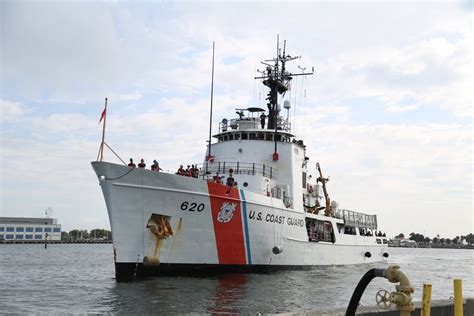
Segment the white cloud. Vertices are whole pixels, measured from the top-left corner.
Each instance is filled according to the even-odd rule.
[[[4,122],[5,123],[10,123],[15,122],[23,118],[29,111],[27,107],[22,104],[17,102],[13,102],[8,100],[0,99],[0,103],[1,107],[0,112],[0,121]]]
[[[31,132],[34,138],[38,139],[42,139],[54,136],[58,137],[59,139],[68,138],[79,138],[86,136],[91,136],[98,125],[98,121],[93,121],[88,117],[84,115],[75,113],[65,113],[61,114],[53,114],[46,117],[33,117],[31,120]]]
[[[354,126],[342,124],[327,124],[322,129],[324,137],[318,137],[308,144],[310,156],[321,162],[326,175],[330,175],[332,180],[329,184],[330,196],[344,207],[378,214],[379,224],[392,234],[408,230],[420,232],[421,228],[431,235],[439,233],[447,236],[453,235],[452,228],[437,220],[437,214],[449,213],[457,228],[457,234],[466,233],[472,230],[472,136],[470,128],[457,124],[395,125],[366,125]]]
[[[398,105],[393,105],[385,108],[385,111],[390,112],[396,113],[410,111],[417,110],[419,107],[416,105],[406,105],[402,106]]]
[[[397,112],[416,109],[425,106],[439,108],[461,117],[472,117],[472,75],[469,71],[472,65],[472,47],[466,44],[471,42],[471,37],[467,35],[449,44],[445,39],[435,38],[397,48],[375,48],[358,50],[334,56],[325,64],[317,67],[317,77],[307,82],[311,89],[317,92],[312,98],[318,102],[332,102],[343,99],[346,101],[352,98],[369,97],[381,98],[384,102],[380,105],[387,108],[391,112]],[[409,105],[402,103],[407,99],[411,100]],[[323,75],[321,80],[319,74]]]

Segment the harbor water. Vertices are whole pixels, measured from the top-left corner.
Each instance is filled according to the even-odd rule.
[[[326,311],[346,307],[354,289],[364,273],[374,267],[383,268],[391,264],[399,264],[402,270],[407,273],[415,289],[414,299],[420,302],[423,283],[431,283],[433,287],[432,299],[448,299],[453,296],[453,278],[463,279],[463,297],[474,297],[474,250],[390,248],[390,256],[387,263],[368,265],[319,267],[302,271],[285,271],[255,274],[229,274],[202,277],[160,277],[128,283],[116,283],[114,277],[113,250],[111,244],[63,244],[49,245],[47,250],[42,244],[0,245],[0,284],[2,291],[0,298],[0,314],[11,313],[27,314],[36,313],[60,314],[67,313],[169,314],[208,313],[269,313],[315,311]],[[375,306],[375,294],[379,289],[394,290],[394,285],[381,277],[372,281],[361,300],[363,306]]]

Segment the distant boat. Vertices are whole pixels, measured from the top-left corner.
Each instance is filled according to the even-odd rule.
[[[325,185],[329,178],[324,178],[319,164],[310,165],[303,140],[293,135],[289,116],[290,102],[285,100],[286,117],[280,115],[279,95],[285,95],[294,76],[313,73],[292,74],[286,70],[286,63],[294,59],[285,53],[278,47],[278,56],[264,63],[267,68],[259,78],[268,89],[268,111],[257,107],[236,109],[237,117],[222,120],[214,137],[218,141],[208,145],[202,164],[181,175],[135,168],[99,160],[91,163],[99,179],[106,204],[113,236],[116,274],[116,281],[126,281],[140,276],[175,273],[230,271],[264,271],[276,269],[301,268],[323,265],[342,265],[380,262],[387,258],[387,238],[378,233],[377,216],[341,209],[330,198]],[[319,172],[319,177],[315,180],[308,176],[309,171]],[[176,161],[181,162],[177,148]],[[317,137],[325,137],[321,130]],[[304,135],[309,138],[317,135]]]
[[[417,242],[413,240],[407,239],[401,239],[400,242],[400,247],[413,248],[417,248]]]

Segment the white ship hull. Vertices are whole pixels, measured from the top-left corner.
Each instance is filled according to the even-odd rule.
[[[201,179],[130,167],[104,162],[91,162],[100,182],[108,211],[114,244],[117,281],[129,280],[142,275],[217,269],[244,270],[266,270],[276,268],[300,268],[323,265],[340,265],[382,262],[387,255],[387,245],[381,242],[382,237],[345,234],[337,229],[345,222],[341,219],[306,213],[303,208],[287,208],[282,200],[249,191],[211,182]],[[309,218],[330,221],[335,229],[330,241],[310,241],[305,221]],[[160,220],[169,223],[169,230],[159,228]]]

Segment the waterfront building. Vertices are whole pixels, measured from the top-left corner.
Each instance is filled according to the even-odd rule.
[[[0,240],[11,241],[43,241],[47,238],[48,241],[57,241],[61,240],[61,225],[57,223],[57,219],[53,218],[37,218],[15,217],[0,217]]]

